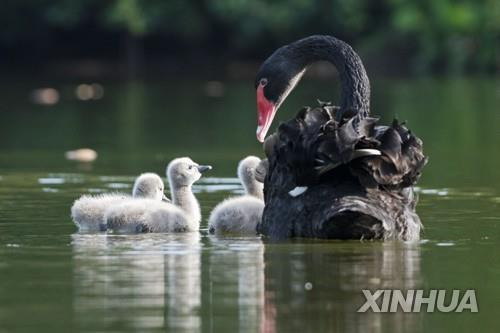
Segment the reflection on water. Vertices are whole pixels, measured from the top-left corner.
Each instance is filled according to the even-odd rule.
[[[227,332],[244,331],[253,332],[258,331],[265,319],[263,315],[264,301],[264,245],[259,237],[233,238],[226,238],[214,236],[208,236],[211,250],[207,263],[209,273],[207,277],[210,285],[208,298],[210,299],[210,311],[212,315],[211,326],[205,328],[212,332]]]
[[[72,235],[74,266],[74,309],[79,326],[86,329],[135,329],[139,330],[168,328],[177,332],[208,331],[212,332],[231,331],[267,332],[308,330],[313,331],[363,331],[384,332],[388,329],[407,332],[419,329],[418,314],[385,314],[367,313],[359,314],[355,311],[364,303],[361,289],[414,289],[420,286],[420,245],[395,242],[380,243],[338,242],[318,242],[270,243],[265,245],[258,237],[244,238],[220,238],[192,233],[123,236],[78,234]]]
[[[110,328],[135,328],[140,330],[167,327],[180,331],[191,331],[201,328],[201,320],[198,314],[201,303],[201,269],[200,257],[201,253],[200,236],[197,232],[177,235],[148,235],[126,236],[74,234],[72,240],[74,255],[75,302],[74,308],[83,327]]]
[[[219,240],[213,237],[208,241],[214,248],[205,262],[206,267],[202,268],[201,260],[203,247],[198,233],[125,236],[77,234],[72,235],[72,242],[74,258],[74,309],[79,326],[88,329],[159,329],[166,327],[176,332],[201,331],[203,326],[214,332],[234,323],[233,313],[236,308],[238,326],[246,330],[255,331],[259,328],[263,306],[263,244],[258,238],[247,240]],[[207,290],[209,294],[202,297],[202,274],[210,286]],[[213,318],[205,316],[212,313]]]
[[[418,244],[408,244],[396,242],[379,243],[339,242],[328,242],[321,244],[311,242],[287,246],[275,245],[275,251],[267,251],[265,256],[266,264],[265,276],[266,284],[266,315],[273,316],[277,331],[300,331],[305,329],[312,332],[327,331],[352,332],[385,332],[389,331],[402,332],[419,331],[419,315],[398,313],[386,314],[370,313],[356,313],[357,309],[365,302],[361,289],[416,289],[420,284],[420,252]]]

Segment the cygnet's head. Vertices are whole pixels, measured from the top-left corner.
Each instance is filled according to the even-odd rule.
[[[246,192],[251,195],[262,198],[263,194],[263,185],[256,180],[256,169],[261,161],[261,159],[255,156],[248,156],[239,162],[237,172],[238,177],[242,183],[244,187]]]
[[[187,157],[182,158],[177,158],[171,161],[167,167],[167,175],[170,185],[176,187],[191,186],[195,182],[201,178],[203,172],[213,169],[208,165],[200,165]]]
[[[144,198],[151,199],[159,201],[165,201],[169,202],[170,200],[165,196],[164,191],[164,184],[160,176],[154,173],[144,173],[137,177],[134,184],[132,193],[133,197],[140,198]]]

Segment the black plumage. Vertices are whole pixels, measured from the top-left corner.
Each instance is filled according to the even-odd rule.
[[[310,237],[349,239],[382,239],[397,238],[406,240],[419,239],[421,221],[414,211],[417,199],[412,186],[416,183],[427,160],[423,153],[421,140],[395,119],[390,126],[377,125],[378,119],[369,116],[369,83],[361,61],[354,51],[342,52],[347,44],[328,36],[313,36],[311,40],[304,42],[307,38],[292,44],[286,48],[287,54],[279,56],[281,68],[286,68],[282,62],[300,59],[302,65],[307,65],[308,53],[313,52],[310,63],[317,60],[330,60],[340,71],[342,91],[343,96],[341,106],[335,106],[331,103],[319,102],[319,106],[314,108],[304,108],[292,119],[280,125],[275,133],[266,139],[264,146],[268,161],[268,168],[265,180],[265,208],[262,221],[258,227],[258,231],[273,238]],[[293,197],[289,192],[298,187],[307,187],[306,192]],[[259,73],[273,73],[267,67],[274,64],[268,59]],[[300,52],[300,56],[288,57],[291,51]],[[269,86],[274,78],[266,74]],[[292,68],[301,68],[296,63]]]

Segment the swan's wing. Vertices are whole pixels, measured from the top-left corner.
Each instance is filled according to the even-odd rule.
[[[280,125],[272,140],[267,145],[266,153],[270,161],[270,168],[280,167],[288,180],[282,182],[287,184],[283,190],[289,191],[298,186],[310,186],[325,178],[343,178],[353,176],[363,185],[371,188],[381,186],[392,188],[401,188],[409,186],[415,183],[427,161],[423,153],[421,140],[414,135],[402,124],[395,120],[391,126],[375,126],[378,119],[369,117],[363,118],[356,116],[340,123],[332,118],[332,107],[322,103],[321,107],[313,109],[307,108],[302,109],[295,118]]]

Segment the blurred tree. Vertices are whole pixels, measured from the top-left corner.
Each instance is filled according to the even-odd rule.
[[[4,28],[0,30],[0,54],[11,53],[11,60],[26,61],[35,52],[43,59],[88,55],[96,57],[116,57],[116,48],[125,45],[130,63],[140,62],[142,52],[147,56],[175,57],[179,59],[196,58],[200,61],[217,58],[262,58],[278,45],[314,33],[331,34],[344,39],[366,51],[372,58],[390,61],[417,73],[442,72],[452,73],[475,72],[499,72],[500,21],[500,2],[496,0],[260,0],[150,0],[146,1],[132,0],[27,0],[23,1],[3,0],[0,16]]]

